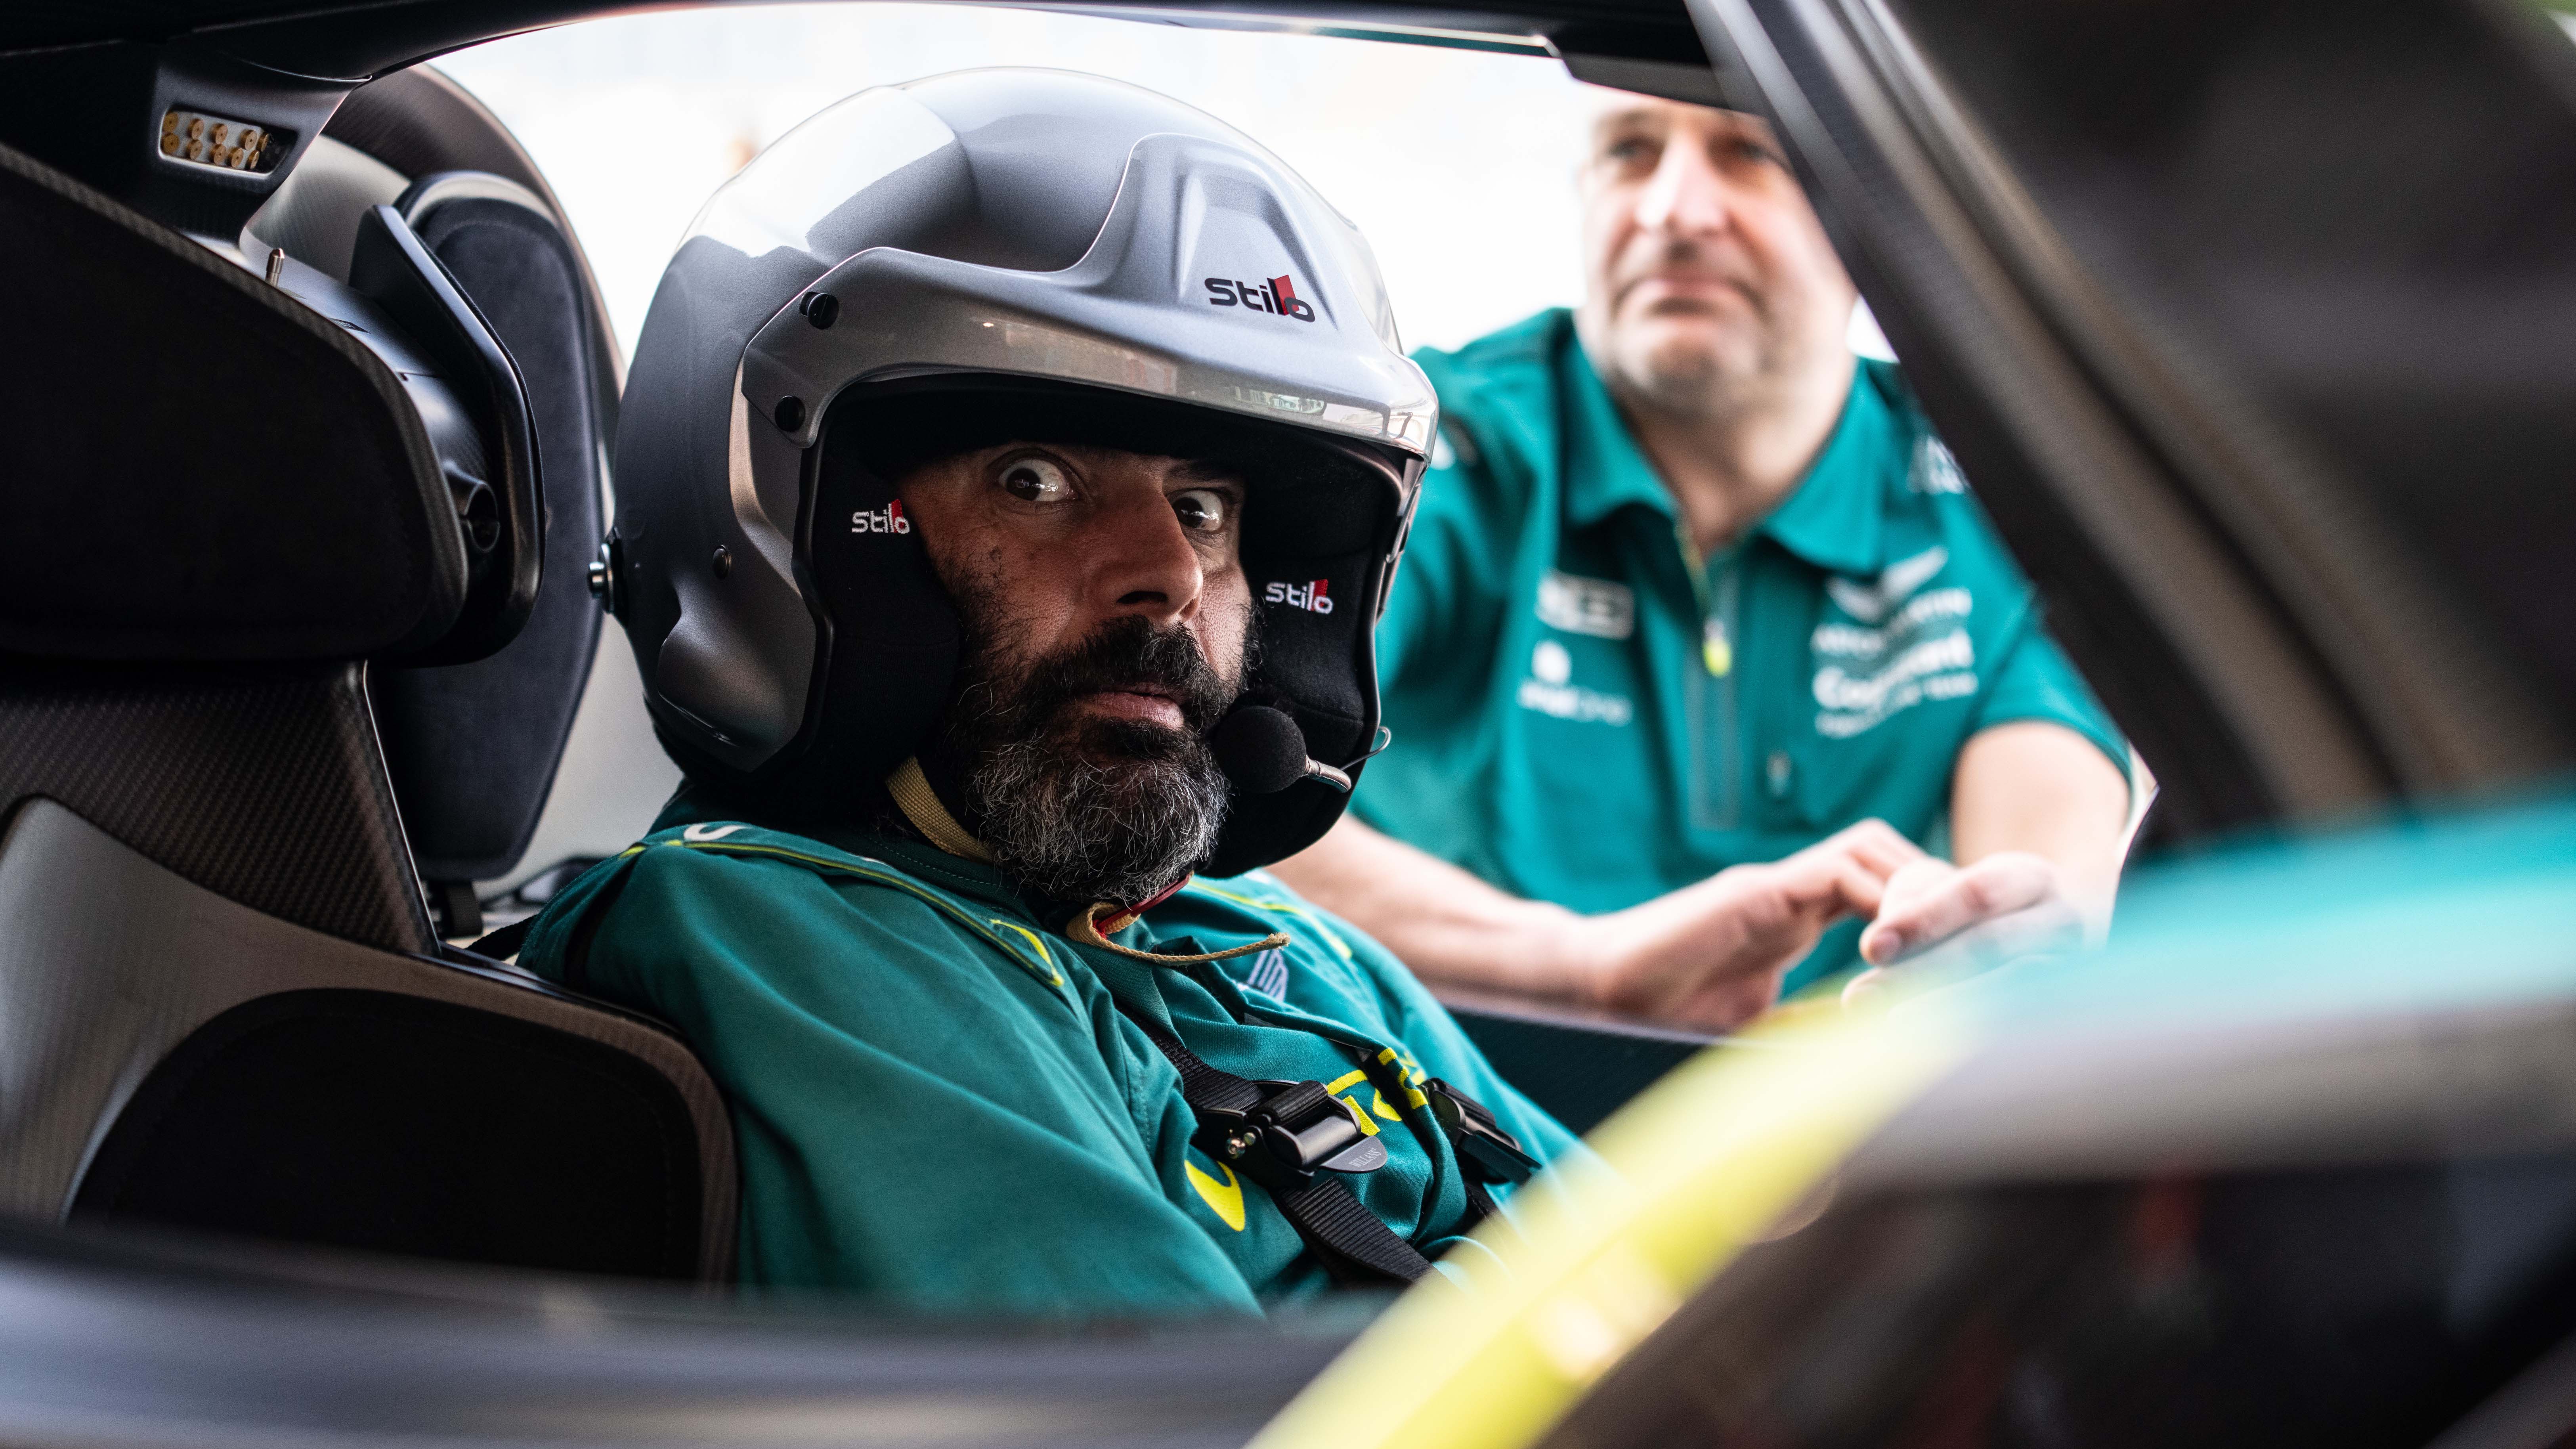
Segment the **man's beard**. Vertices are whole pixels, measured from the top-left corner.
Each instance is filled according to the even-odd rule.
[[[968,649],[939,744],[961,780],[965,804],[996,864],[1024,890],[1059,902],[1137,904],[1168,888],[1212,855],[1229,803],[1229,784],[1203,737],[1240,693],[1208,664],[1191,635],[1181,628],[1157,629],[1139,616],[1114,620],[1064,651],[1032,662],[1005,657],[990,600],[961,597]],[[1167,690],[1185,718],[1181,729],[1139,720],[1100,718],[1071,708],[1077,699],[1092,692],[1145,686]]]

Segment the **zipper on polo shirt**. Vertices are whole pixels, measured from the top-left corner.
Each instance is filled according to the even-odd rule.
[[[1677,528],[1676,534],[1701,613],[1700,669],[1691,673],[1691,779],[1694,824],[1703,831],[1736,829],[1740,817],[1741,775],[1738,680],[1741,673],[1738,643],[1743,637],[1742,614],[1743,546],[1726,548],[1713,560],[1702,560]]]

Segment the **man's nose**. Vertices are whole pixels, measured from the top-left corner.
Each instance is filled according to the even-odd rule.
[[[1097,514],[1084,542],[1093,552],[1092,588],[1095,601],[1113,617],[1135,613],[1160,624],[1184,622],[1194,615],[1203,591],[1204,573],[1200,558],[1171,504],[1158,491],[1129,504]]]
[[[1641,228],[1651,232],[1674,236],[1704,235],[1719,231],[1726,225],[1730,209],[1724,181],[1701,147],[1676,139],[1665,146],[1656,168],[1637,198],[1636,219]]]

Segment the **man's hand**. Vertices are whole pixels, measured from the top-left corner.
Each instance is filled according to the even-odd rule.
[[[1933,862],[1890,826],[1870,819],[1776,862],[1738,866],[1639,906],[1598,916],[1563,918],[1555,952],[1563,994],[1612,1011],[1721,1030],[1738,1026],[1772,1006],[1786,972],[1809,952],[1823,931],[1844,916],[1881,917],[1891,881]]]
[[[1849,1004],[1884,988],[1909,962],[1979,973],[2018,959],[2068,952],[2086,943],[2089,915],[2066,887],[2059,867],[2035,854],[2013,851],[1990,855],[1965,868],[1927,857],[1906,865],[1888,880],[1876,918],[1860,939],[1860,952],[1871,968],[1849,982],[1842,999]]]

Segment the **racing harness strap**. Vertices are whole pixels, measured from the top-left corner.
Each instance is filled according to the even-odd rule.
[[[1192,1144],[1262,1186],[1341,1287],[1413,1282],[1429,1271],[1429,1260],[1365,1207],[1335,1174],[1363,1174],[1386,1164],[1387,1150],[1374,1136],[1361,1131],[1346,1108],[1318,1082],[1250,1081],[1219,1069],[1203,1060],[1164,1025],[1119,1008],[1174,1066],[1199,1126]],[[1484,1105],[1439,1078],[1425,1078],[1419,1087],[1455,1156],[1474,1221],[1491,1218],[1499,1211],[1487,1185],[1524,1182],[1539,1166]],[[1167,964],[1200,963],[1214,958],[1184,936],[1168,943],[1169,957],[1132,953]]]
[[[1371,1172],[1388,1161],[1385,1145],[1361,1129],[1348,1110],[1318,1082],[1252,1081],[1218,1069],[1194,1053],[1167,1027],[1120,1007],[1172,1065],[1200,1128],[1191,1140],[1212,1158],[1262,1186],[1339,1287],[1408,1285],[1431,1272],[1429,1260],[1361,1203],[1336,1174]],[[1458,1160],[1471,1209],[1481,1218],[1493,1215],[1496,1206],[1483,1184],[1522,1181],[1537,1165],[1481,1104],[1435,1077],[1419,1084]],[[1096,906],[1068,925],[1069,936],[1163,966],[1197,966],[1286,943],[1282,934],[1246,946],[1208,953],[1187,936],[1166,943],[1161,953],[1140,952],[1102,939],[1103,928],[1122,929],[1143,911],[1141,906],[1108,917]],[[564,961],[566,986],[587,990],[586,956],[592,940],[632,874],[622,870],[582,907]],[[488,934],[470,949],[498,958],[517,953],[534,922],[532,918]]]
[[[1412,1284],[1431,1270],[1430,1261],[1365,1207],[1334,1173],[1372,1170],[1386,1161],[1385,1147],[1360,1131],[1339,1102],[1314,1082],[1255,1082],[1212,1067],[1162,1026],[1130,1013],[1129,1017],[1179,1073],[1184,1097],[1201,1124],[1193,1142],[1215,1159],[1262,1186],[1340,1287]]]

